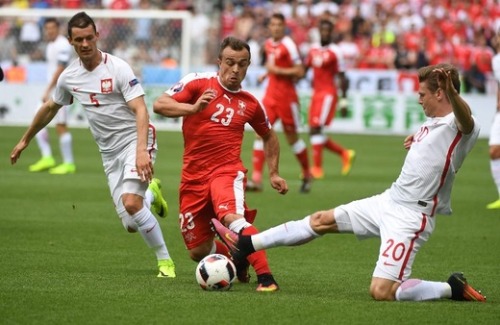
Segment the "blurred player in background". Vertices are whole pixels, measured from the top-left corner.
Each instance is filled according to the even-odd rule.
[[[434,229],[436,214],[451,214],[451,191],[455,177],[465,158],[476,142],[480,129],[471,113],[470,106],[459,96],[460,84],[458,69],[447,64],[419,68],[419,102],[428,118],[416,133],[405,138],[404,145],[408,152],[399,177],[390,188],[381,194],[348,203],[329,210],[316,212],[300,220],[285,223],[252,236],[238,235],[217,222],[213,221],[217,231],[231,249],[235,260],[241,259],[249,253],[268,248],[304,244],[328,233],[353,233],[359,238],[380,237],[381,243],[378,258],[370,286],[370,293],[375,300],[391,300],[413,301],[449,298],[456,300],[485,301],[485,297],[468,284],[462,273],[453,273],[446,282],[436,282],[410,278],[413,263],[416,255],[423,244],[427,242]]]
[[[319,24],[320,40],[321,44],[313,44],[305,60],[306,72],[309,68],[313,68],[313,77],[312,81],[313,93],[309,110],[309,117],[310,139],[312,147],[313,160],[313,165],[310,172],[315,179],[320,179],[324,177],[323,162],[323,150],[324,148],[338,155],[342,158],[342,165],[341,174],[346,175],[350,172],[353,160],[355,156],[355,151],[346,149],[339,144],[335,142],[324,133],[324,128],[330,124],[335,116],[337,105],[344,111],[347,109],[347,94],[348,82],[345,75],[343,57],[342,53],[339,47],[332,42],[333,26],[332,22],[328,20],[321,20]],[[336,81],[337,75],[339,80],[342,97],[339,102]]]
[[[241,89],[241,83],[244,79],[251,60],[249,44],[234,37],[226,37],[221,44],[218,57],[219,73],[191,73],[159,97],[154,104],[155,113],[169,117],[183,117],[184,152],[181,184],[179,189],[180,213],[179,222],[184,241],[192,260],[199,261],[209,254],[217,253],[230,256],[228,249],[222,242],[214,240],[215,234],[210,220],[215,217],[235,232],[250,235],[258,233],[256,227],[252,225],[256,212],[247,208],[245,201],[246,170],[241,159],[241,149],[246,123],[250,125],[263,140],[263,149],[266,156],[271,186],[281,194],[285,194],[288,190],[286,181],[279,176],[279,141],[269,122],[265,112],[256,98],[248,92]],[[242,282],[248,282],[248,262],[252,265],[257,275],[258,286],[257,291],[269,292],[278,290],[278,286],[270,270],[265,252],[261,251],[248,256],[248,259],[237,263],[238,279]]]
[[[497,53],[492,60],[492,64],[493,74],[497,82],[496,112],[493,121],[490,132],[489,144],[490,166],[493,179],[497,188],[498,199],[488,204],[486,209],[500,209],[500,35],[497,34]]]
[[[83,11],[72,17],[68,23],[68,38],[78,56],[60,75],[53,95],[41,106],[32,123],[13,150],[10,157],[11,163],[15,164],[34,136],[52,120],[63,106],[71,103],[75,97],[83,106],[93,136],[100,152],[114,205],[125,229],[130,232],[139,232],[149,247],[154,250],[158,261],[159,272],[158,277],[175,277],[175,267],[167,249],[159,223],[150,210],[152,206],[160,217],[165,217],[168,211],[168,206],[162,195],[160,181],[153,177],[153,165],[157,150],[155,127],[150,122],[144,99],[144,91],[129,65],[124,61],[107,53],[102,52],[96,47],[99,36],[94,21]]]
[[[35,163],[29,166],[29,171],[34,172],[39,172],[47,170],[52,174],[68,174],[75,173],[76,169],[73,153],[72,144],[72,136],[67,127],[68,113],[68,108],[65,106],[58,111],[56,118],[56,131],[59,138],[59,142],[63,163],[57,166],[52,153],[48,129],[44,128],[36,134],[36,138],[42,157]],[[54,18],[47,18],[44,23],[44,31],[47,42],[48,41],[45,54],[47,65],[47,86],[42,98],[42,102],[46,102],[50,97],[56,85],[58,78],[69,63],[72,55],[72,49],[68,39],[61,35],[60,30],[60,24],[58,20]]]
[[[264,47],[266,58],[266,65],[267,73],[259,78],[259,84],[267,77],[269,78],[267,88],[263,99],[263,103],[272,126],[279,119],[281,120],[286,138],[300,164],[302,173],[302,184],[299,192],[306,193],[310,191],[312,179],[310,169],[307,145],[303,140],[299,138],[298,129],[300,125],[300,113],[299,100],[295,86],[296,81],[303,76],[304,70],[297,46],[290,37],[285,35],[285,19],[282,14],[276,13],[271,16],[268,27],[272,36],[265,41]],[[253,147],[253,168],[251,180],[247,187],[247,191],[262,191],[262,176],[265,158],[262,139],[256,138]]]

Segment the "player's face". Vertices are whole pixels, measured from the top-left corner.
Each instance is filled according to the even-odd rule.
[[[94,32],[93,26],[89,25],[88,27],[82,28],[73,27],[71,31],[72,31],[72,35],[69,39],[71,44],[82,61],[87,61],[91,60],[96,57],[99,56],[99,52],[97,48],[97,41],[100,33]]]
[[[328,25],[324,24],[320,25],[320,30],[319,28],[321,43],[323,44],[327,44],[331,42],[332,36],[332,30]]]
[[[238,51],[234,50],[227,46],[222,52],[221,58],[218,60],[219,64],[219,75],[222,85],[230,90],[237,90],[241,88],[241,83],[245,77],[249,64],[250,64],[249,53],[246,49]]]
[[[49,22],[44,25],[44,30],[45,36],[47,41],[52,42],[56,39],[59,33],[59,28],[56,23],[52,22]]]
[[[437,112],[438,105],[437,92],[431,92],[428,87],[426,82],[421,82],[419,85],[418,96],[419,94],[419,103],[422,107],[425,115],[429,117],[435,117]]]
[[[276,41],[278,41],[282,39],[285,35],[285,24],[282,20],[275,18],[271,18],[268,25],[270,32],[272,38]]]

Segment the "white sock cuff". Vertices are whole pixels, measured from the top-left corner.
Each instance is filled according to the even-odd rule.
[[[241,230],[251,225],[245,218],[240,218],[235,220],[227,227],[232,231],[236,233],[240,233]]]
[[[296,154],[300,153],[306,149],[306,145],[304,141],[302,139],[298,139],[292,146],[292,149],[295,154]]]
[[[325,143],[326,142],[326,138],[324,134],[316,134],[311,136],[310,141],[312,145],[321,145]]]
[[[257,140],[254,140],[253,147],[254,150],[264,150],[264,147],[263,140],[259,139],[255,139]]]

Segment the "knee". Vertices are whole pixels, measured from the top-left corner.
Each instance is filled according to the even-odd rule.
[[[370,293],[373,299],[377,300],[378,301],[394,301],[395,299],[395,292],[392,292],[392,288],[390,287],[372,283],[370,287]]]
[[[197,247],[189,250],[189,255],[190,259],[196,262],[198,262],[200,261],[205,257],[210,254],[210,249],[205,245],[201,245]]]
[[[490,146],[489,149],[489,153],[490,159],[494,160],[496,159],[500,159],[500,146],[496,145],[494,146]]]
[[[129,196],[124,196],[122,200],[123,204],[124,207],[128,214],[132,216],[141,210],[143,206],[142,198],[138,199],[138,198],[134,196],[128,195]]]

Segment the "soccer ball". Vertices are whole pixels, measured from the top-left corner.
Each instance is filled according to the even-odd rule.
[[[236,277],[236,268],[233,262],[225,256],[220,254],[211,254],[202,259],[197,266],[196,271],[196,279],[203,290],[212,291],[226,291],[230,289]]]

